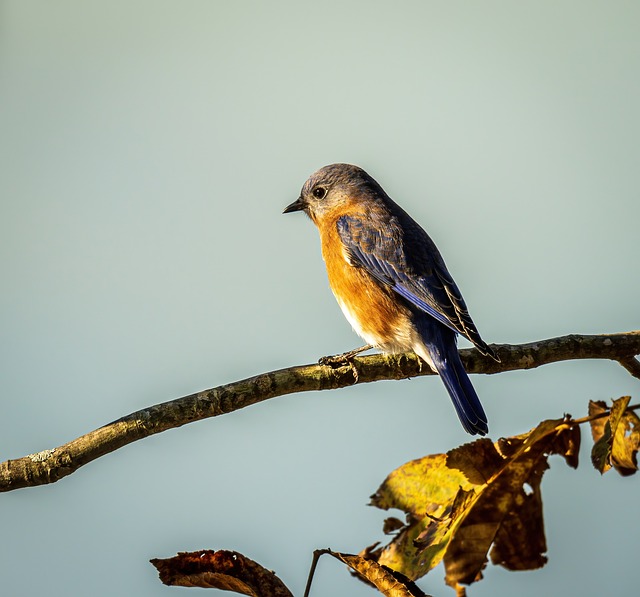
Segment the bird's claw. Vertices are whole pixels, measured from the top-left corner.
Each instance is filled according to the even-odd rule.
[[[318,361],[319,365],[329,366],[333,368],[337,368],[343,366],[348,365],[353,357],[346,353],[341,354],[321,357]]]
[[[373,346],[368,345],[347,352],[336,355],[321,357],[318,361],[319,364],[336,368],[343,366],[347,366],[352,364],[354,358],[360,353],[370,349]]]

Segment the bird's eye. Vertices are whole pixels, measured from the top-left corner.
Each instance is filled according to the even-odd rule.
[[[327,193],[327,189],[323,187],[317,187],[313,189],[313,194],[316,198],[321,199],[325,197]]]

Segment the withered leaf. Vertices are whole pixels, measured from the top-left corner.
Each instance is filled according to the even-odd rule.
[[[612,405],[608,416],[590,421],[594,444],[591,455],[592,462],[595,468],[602,474],[613,468],[623,476],[633,475],[638,470],[637,461],[637,453],[640,447],[640,418],[631,410],[627,410],[631,398],[627,396],[612,401]],[[604,402],[599,401],[589,403],[589,415],[605,413],[607,409]]]
[[[292,597],[291,593],[277,576],[254,561],[237,552],[224,550],[214,551],[208,550],[193,552],[183,552],[171,558],[149,560],[157,568],[161,580],[164,584],[187,587],[213,588],[230,591],[253,597]]]
[[[398,508],[409,514],[420,517],[427,513],[435,516],[439,515],[455,496],[460,486],[466,485],[471,486],[464,474],[460,471],[445,466],[447,456],[443,454],[437,454],[410,461],[390,473],[371,499],[370,504],[382,509]]]
[[[602,474],[608,471],[611,467],[610,463],[611,445],[611,429],[608,417],[600,417],[590,421],[592,436],[594,441],[594,445],[591,451],[591,460],[594,467]],[[588,410],[589,416],[604,414],[608,409],[604,401],[589,401],[589,405]]]
[[[590,425],[593,439],[595,443],[601,438],[604,433],[604,425],[606,421],[606,417],[602,417],[590,421]],[[588,411],[589,416],[599,415],[606,412],[608,409],[606,402],[601,400],[595,401],[589,400]]]
[[[412,581],[401,574],[382,565],[362,555],[345,554],[328,550],[322,550],[323,553],[327,553],[344,563],[367,582],[371,584],[377,588],[379,592],[388,597],[429,597],[418,587]]]
[[[461,590],[459,583],[469,584],[479,579],[490,556],[492,562],[513,570],[531,570],[546,564],[546,543],[544,533],[540,484],[551,454],[562,455],[568,464],[575,467],[580,443],[580,429],[568,419],[544,421],[529,433],[500,440],[494,444],[489,439],[481,439],[455,449],[446,454],[432,455],[406,464],[391,473],[372,498],[372,504],[382,508],[399,508],[408,514],[408,523],[388,545],[375,551],[379,562],[415,580],[444,560],[447,583]]]
[[[470,490],[472,486],[461,471],[446,467],[446,454],[436,454],[408,462],[389,474],[372,498],[370,504],[382,509],[397,508],[407,513],[409,522],[384,549],[377,550],[379,557],[378,561],[414,580],[421,577],[438,563],[442,557],[437,548],[427,551],[416,550],[414,542],[434,521],[443,521],[437,532],[439,537],[446,535],[448,518],[452,504],[461,487]]]
[[[397,518],[393,517],[389,517],[384,520],[383,525],[383,534],[390,535],[403,528],[405,523]]]

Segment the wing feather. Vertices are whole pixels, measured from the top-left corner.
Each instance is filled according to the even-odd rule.
[[[407,219],[400,224],[399,217],[392,215],[379,223],[376,219],[365,219],[345,215],[337,220],[338,233],[352,264],[363,268],[380,283],[391,287],[396,293],[422,312],[426,313],[447,327],[469,339],[482,353],[496,358],[494,353],[481,338],[470,316],[463,298],[434,243],[419,225],[403,213]]]

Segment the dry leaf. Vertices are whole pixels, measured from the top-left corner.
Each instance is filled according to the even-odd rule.
[[[591,460],[594,467],[602,474],[608,471],[611,467],[610,463],[611,445],[611,431],[608,416],[591,420],[590,423],[594,445],[591,451]],[[589,401],[589,405],[588,410],[589,416],[599,415],[608,411],[605,401]]]
[[[166,559],[152,559],[151,563],[158,569],[161,580],[164,584],[187,587],[213,588],[230,591],[253,597],[292,597],[291,593],[277,576],[254,561],[237,552],[222,550],[216,551],[205,550],[196,552],[183,552],[174,557]]]
[[[626,410],[631,398],[627,396],[612,401],[612,405],[608,417],[602,417],[590,421],[594,444],[591,454],[592,464],[602,474],[606,472],[612,467],[623,476],[633,475],[638,470],[637,461],[637,453],[640,448],[640,418],[631,410]],[[591,401],[589,405],[589,415],[601,414],[607,411],[606,404],[601,401],[595,402]]]
[[[328,550],[321,550],[321,553],[327,553],[344,563],[360,576],[367,582],[373,585],[379,592],[388,597],[429,597],[410,580],[399,573],[383,566],[376,562],[360,555],[345,554]]]
[[[384,520],[383,525],[383,534],[388,535],[395,534],[396,532],[404,527],[405,523],[397,518],[393,517],[389,517]]]
[[[459,447],[446,454],[432,455],[406,464],[391,473],[372,498],[372,504],[385,509],[399,508],[408,514],[408,523],[388,545],[373,552],[380,563],[402,573],[413,580],[421,577],[444,559],[447,583],[461,591],[460,583],[469,584],[479,579],[490,555],[492,562],[513,570],[529,570],[543,566],[546,562],[540,485],[550,454],[561,454],[569,465],[576,467],[580,440],[580,428],[566,419],[545,421],[527,434],[500,440],[495,444],[485,438]]]

